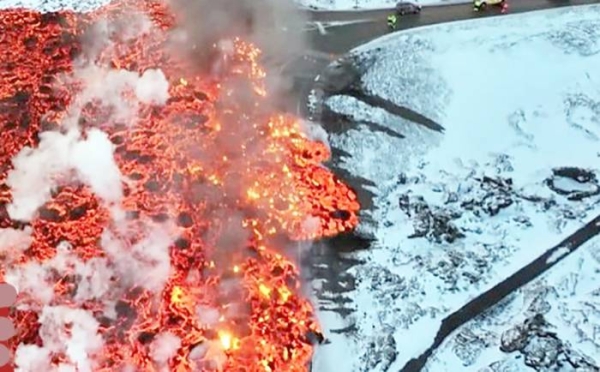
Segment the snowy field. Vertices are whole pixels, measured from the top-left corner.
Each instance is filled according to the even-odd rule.
[[[317,10],[345,11],[350,10],[363,10],[380,9],[393,8],[397,4],[398,0],[294,0],[301,6]],[[414,0],[411,2],[424,6],[431,6],[457,4],[472,2],[468,0]]]
[[[376,197],[372,228],[378,240],[373,250],[356,255],[368,263],[351,269],[356,278],[355,313],[343,319],[328,313],[321,314],[327,328],[356,328],[349,336],[328,333],[331,343],[317,350],[314,372],[344,371],[397,372],[411,358],[421,353],[432,342],[442,318],[553,246],[600,213],[599,180],[600,164],[600,6],[587,6],[439,25],[387,36],[356,50],[365,70],[362,80],[363,89],[435,120],[446,129],[441,134],[344,95],[328,98],[329,108],[352,117],[359,123],[355,129],[329,137],[332,145],[353,154],[343,160],[343,169],[375,182]],[[600,238],[594,239],[531,285],[502,302],[488,316],[470,323],[447,341],[428,366],[429,372],[496,371],[543,371],[599,371],[600,361]],[[578,167],[589,171],[587,179],[571,180],[560,167]],[[373,122],[387,131],[373,131]]]
[[[22,8],[33,9],[45,12],[48,12],[64,10],[72,10],[82,12],[94,10],[111,2],[110,0],[79,0],[81,1],[73,0],[0,0],[0,9],[17,8]]]

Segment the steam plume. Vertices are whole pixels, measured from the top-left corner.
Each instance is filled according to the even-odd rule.
[[[281,76],[277,76],[277,67],[291,57],[304,51],[307,47],[306,39],[302,31],[305,24],[305,17],[292,0],[169,0],[174,10],[181,20],[180,24],[184,42],[178,46],[186,49],[197,67],[209,69],[214,61],[215,54],[210,52],[219,41],[234,37],[241,37],[252,42],[262,50],[264,56],[262,63],[267,70],[269,76],[275,79],[271,84],[276,85],[282,83]]]
[[[21,306],[39,312],[43,346],[18,345],[15,362],[20,371],[48,370],[52,353],[64,353],[65,361],[58,370],[93,371],[95,355],[102,347],[98,321],[91,311],[72,308],[86,301],[99,300],[106,306],[105,318],[115,318],[115,303],[127,288],[141,287],[160,297],[172,272],[169,250],[177,236],[164,225],[143,222],[135,228],[146,235],[133,243],[125,233],[128,227],[118,213],[113,213],[112,226],[104,231],[100,244],[105,256],[84,261],[73,253],[68,242],[61,242],[54,257],[43,262],[32,262],[20,267],[7,267],[6,280],[16,286],[27,299]],[[117,208],[125,193],[124,178],[114,160],[115,147],[99,128],[83,128],[80,124],[83,108],[92,100],[112,109],[111,121],[133,126],[137,123],[138,105],[163,105],[169,100],[169,83],[162,71],[151,69],[143,72],[118,70],[95,62],[99,53],[117,53],[110,47],[114,37],[130,40],[153,29],[147,17],[129,14],[119,20],[101,22],[85,36],[83,56],[75,64],[74,72],[61,81],[82,81],[84,89],[73,99],[63,123],[63,131],[41,133],[37,148],[26,148],[13,159],[14,168],[9,174],[7,183],[11,188],[13,200],[7,211],[14,220],[32,221],[40,207],[50,199],[53,191],[62,181],[84,183],[111,208]],[[275,0],[171,0],[182,21],[178,39],[173,33],[173,49],[184,47],[183,52],[188,54],[190,64],[207,71],[215,71],[216,62],[231,53],[228,38],[238,36],[253,42],[262,49],[267,70],[276,78],[271,83],[278,85],[283,78],[274,73],[279,64],[302,50],[305,45],[301,32],[303,20],[291,1]],[[232,251],[246,251],[248,232],[241,225],[247,215],[235,208],[236,199],[245,196],[244,184],[248,184],[254,175],[243,176],[253,160],[272,161],[256,155],[265,149],[259,138],[240,152],[239,143],[258,131],[254,124],[262,121],[271,110],[262,99],[260,106],[250,83],[242,78],[230,77],[223,82],[224,97],[219,104],[243,107],[245,115],[238,117],[223,115],[218,119],[230,127],[215,139],[214,147],[205,151],[182,149],[183,155],[209,160],[227,155],[231,163],[224,181],[228,188],[224,194],[207,188],[199,188],[194,196],[214,207],[207,218],[219,221],[223,232],[208,231],[206,235],[216,242],[216,253],[211,257],[219,270],[231,269]],[[167,369],[167,362],[181,346],[183,341],[169,332],[157,336],[149,347],[152,360],[158,369]],[[0,252],[21,254],[31,242],[30,231],[0,230]],[[190,358],[221,368],[226,358],[218,341],[211,340],[196,347]],[[66,307],[62,298],[56,298],[52,282],[56,273],[74,273],[76,288]],[[198,320],[209,325],[220,322],[218,310],[198,307]],[[222,280],[223,295],[230,295],[240,288],[238,282]],[[121,99],[124,92],[133,92],[137,101],[127,102]],[[243,312],[243,307],[233,303],[229,311]],[[324,138],[324,133],[313,128],[312,135]],[[64,331],[69,323],[71,332]]]

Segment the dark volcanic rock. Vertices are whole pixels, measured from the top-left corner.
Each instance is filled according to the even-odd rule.
[[[474,213],[474,214],[479,215],[482,213],[492,216],[497,215],[501,210],[506,208],[513,204],[513,183],[511,178],[504,178],[500,177],[494,178],[488,176],[484,176],[481,178],[476,179],[480,184],[483,195],[481,198],[475,198],[464,201],[461,203],[461,207]]]
[[[553,175],[545,180],[545,184],[553,191],[560,195],[564,196],[568,199],[574,201],[580,201],[586,198],[600,194],[600,185],[595,173],[591,171],[575,167],[564,167],[553,169]]]
[[[368,371],[375,370],[378,365],[380,367],[376,370],[387,371],[397,358],[398,352],[396,342],[390,329],[383,332],[367,345],[367,351],[364,355],[365,360],[364,363]]]
[[[536,371],[600,371],[598,367],[594,362],[578,354],[571,349],[568,343],[563,342],[557,334],[551,331],[552,327],[546,321],[541,314],[536,314],[523,322],[506,331],[502,334],[500,350],[508,353],[518,351],[523,357],[523,362],[526,366],[531,368]]]
[[[500,350],[508,353],[516,351],[521,350],[528,344],[529,338],[528,331],[523,327],[518,325],[503,332],[501,337],[501,341]]]
[[[550,337],[534,337],[523,350],[523,354],[525,355],[525,364],[536,369],[548,368],[557,363],[559,354],[561,353],[562,345],[558,339]]]
[[[459,214],[439,208],[434,208],[429,206],[421,196],[412,198],[407,194],[402,194],[399,199],[399,206],[408,216],[413,217],[413,223],[414,233],[409,236],[409,238],[418,238],[422,237],[432,242],[439,243],[452,243],[465,236],[452,222],[452,220],[459,218]]]

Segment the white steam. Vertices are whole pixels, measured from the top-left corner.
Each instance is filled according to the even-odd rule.
[[[169,359],[176,355],[177,351],[181,346],[181,340],[176,336],[168,332],[157,335],[150,346],[150,354],[153,361],[158,364],[161,369],[168,367],[167,363]]]
[[[91,313],[81,309],[76,309],[64,306],[46,306],[41,312],[39,321],[41,325],[39,335],[43,342],[43,347],[21,344],[16,348],[15,359],[16,371],[21,372],[55,371],[60,372],[74,371],[81,372],[91,372],[94,368],[91,357],[100,351],[103,345],[102,338],[98,333],[99,325]],[[63,353],[68,361],[51,369],[51,357],[52,353]]]
[[[78,287],[75,300],[82,301],[101,297],[107,293],[110,282],[106,280],[105,285],[101,286],[92,284],[111,277],[111,273],[108,263],[103,259],[92,259],[85,263],[72,252],[70,244],[64,242],[58,245],[56,255],[52,258],[43,262],[31,261],[21,266],[8,268],[5,275],[5,281],[13,285],[22,296],[19,306],[21,308],[35,308],[39,306],[49,305],[54,300],[54,281],[52,275],[56,272],[62,273],[69,272],[82,276],[82,286]],[[95,272],[93,270],[99,267],[103,269]]]
[[[54,273],[74,273],[79,279],[73,300],[80,304],[89,300],[107,299],[114,298],[117,294],[113,278],[118,278],[120,288],[127,288],[138,286],[159,294],[163,289],[171,273],[171,266],[169,252],[169,247],[177,237],[158,226],[154,226],[146,237],[132,247],[127,247],[125,243],[108,231],[103,232],[101,243],[107,258],[93,258],[84,262],[73,251],[68,241],[58,245],[56,255],[52,258],[42,262],[30,261],[21,266],[8,268],[5,275],[5,281],[14,286],[23,297],[19,307],[26,308],[42,306],[51,304],[54,299]]]
[[[47,371],[51,363],[51,354],[49,350],[45,348],[30,344],[28,345],[20,344],[17,348],[15,353],[14,362],[17,367],[16,372],[32,372]]]
[[[99,333],[99,325],[92,313],[77,307],[90,300],[98,300],[106,309],[105,316],[115,316],[115,304],[125,290],[134,286],[140,286],[159,295],[171,272],[169,247],[177,237],[161,226],[145,223],[145,237],[134,245],[128,244],[130,236],[117,236],[108,230],[102,235],[101,245],[106,257],[84,260],[76,254],[69,241],[60,242],[56,248],[56,255],[42,262],[32,260],[23,265],[16,265],[16,261],[32,243],[32,229],[0,229],[0,252],[5,258],[5,281],[16,287],[20,297],[18,309],[38,311],[42,346],[18,344],[15,355],[16,370],[22,372],[54,371],[63,372],[92,372],[95,367],[93,362],[105,343]],[[98,103],[111,109],[110,121],[135,126],[140,105],[164,105],[169,98],[169,84],[162,70],[151,69],[140,73],[97,65],[94,61],[101,49],[114,54],[111,38],[117,36],[120,40],[131,39],[150,30],[152,26],[150,20],[144,16],[124,18],[117,22],[100,22],[95,26],[92,40],[87,44],[87,56],[75,63],[73,72],[59,80],[67,84],[74,83],[82,84],[83,90],[73,98],[61,123],[62,130],[39,133],[40,142],[36,148],[25,147],[12,159],[13,167],[8,173],[6,184],[11,188],[12,200],[7,209],[10,219],[26,222],[32,221],[41,207],[50,200],[55,189],[64,184],[81,183],[89,187],[112,213],[114,219],[124,214],[121,208],[124,178],[114,158],[115,147],[106,133],[97,128],[80,128],[83,110],[88,103]],[[55,294],[56,279],[67,275],[76,280],[74,293],[68,295],[68,302]],[[161,364],[173,350],[175,342],[165,335],[155,354]],[[128,229],[124,219],[113,220],[114,226],[121,232]],[[67,360],[57,365],[52,363],[52,358],[56,353],[65,355]]]
[[[227,356],[224,352],[222,346],[218,340],[209,340],[199,345],[192,349],[188,358],[198,366],[206,366],[210,368],[209,370],[223,371],[223,369],[227,361]],[[203,370],[203,368],[197,368],[194,370]]]
[[[136,96],[141,103],[164,105],[169,97],[169,84],[162,70],[150,69],[145,71],[137,81],[135,88]]]
[[[116,267],[116,269],[123,281],[122,284],[129,286],[140,286],[157,294],[162,291],[171,273],[171,266],[169,252],[169,248],[176,238],[176,236],[170,235],[164,230],[159,228],[155,228],[141,241],[131,247],[126,247],[122,240],[116,238],[113,234],[108,231],[103,232],[101,244],[104,250]]]
[[[319,124],[311,121],[305,120],[300,120],[300,129],[307,137],[309,139],[316,142],[320,142],[327,146],[327,147],[331,151],[328,134],[323,127]]]
[[[87,184],[100,197],[110,203],[119,202],[122,196],[121,173],[114,160],[113,153],[114,146],[104,132],[93,128],[88,133],[87,138],[83,138],[79,130],[71,130],[66,133],[52,132],[45,132],[40,134],[40,142],[37,148],[24,147],[12,160],[14,168],[8,174],[6,183],[11,189],[13,200],[7,207],[7,211],[12,219],[22,221],[31,221],[38,209],[50,199],[52,190],[58,186],[56,178],[74,170],[81,181]]]
[[[135,126],[140,105],[164,105],[169,98],[169,82],[162,70],[128,71],[99,65],[95,62],[99,52],[118,53],[111,45],[113,38],[132,40],[152,30],[153,26],[145,15],[136,15],[118,20],[97,23],[90,35],[83,58],[75,63],[73,74],[60,78],[65,83],[79,82],[84,89],[72,100],[61,125],[65,132],[41,132],[37,148],[26,147],[13,158],[13,168],[8,174],[6,183],[10,187],[13,199],[6,209],[12,219],[27,222],[35,218],[37,210],[50,200],[53,190],[65,183],[78,182],[87,185],[113,213],[112,227],[103,232],[100,242],[104,257],[84,260],[76,254],[70,242],[61,242],[54,257],[41,262],[31,261],[21,266],[15,266],[13,261],[32,243],[31,230],[0,229],[0,252],[7,257],[5,280],[17,288],[20,295],[19,308],[38,311],[43,347],[19,344],[15,356],[16,370],[22,372],[55,371],[92,372],[95,356],[102,351],[103,340],[99,333],[99,324],[92,313],[73,306],[81,306],[85,301],[98,300],[106,309],[104,317],[116,318],[115,304],[125,290],[137,285],[159,296],[172,273],[169,248],[178,236],[162,225],[143,223],[145,237],[131,245],[130,236],[122,236],[128,229],[120,208],[124,194],[123,185],[124,179],[114,159],[114,147],[106,133],[97,128],[80,128],[83,110],[89,102],[98,102],[111,109],[110,121]],[[222,40],[227,27],[245,25],[246,18],[251,17],[251,30],[244,30],[264,49],[267,56],[291,54],[303,44],[303,40],[290,39],[274,21],[290,16],[291,21],[301,23],[289,6],[289,1],[271,0],[249,1],[214,1],[201,0],[188,10],[183,31],[203,54],[215,41]],[[168,371],[168,362],[182,345],[182,341],[170,332],[157,335],[150,347],[150,357],[160,371]],[[227,359],[219,340],[210,340],[191,350],[190,358],[195,364],[222,370]],[[56,277],[68,275],[76,280],[74,293],[68,295],[68,302],[55,294]],[[207,328],[218,324],[220,316],[219,310],[198,306],[197,319]],[[326,133],[320,127],[307,123],[304,129],[312,138],[327,143]],[[52,365],[52,356],[57,353],[65,354],[67,360],[59,365]],[[224,54],[231,53],[231,44],[220,43],[219,47]],[[232,237],[224,236],[222,244],[235,242]],[[191,4],[183,0],[174,0],[178,4]],[[317,222],[308,220],[306,224],[312,226]]]
[[[14,259],[18,258],[20,253],[24,252],[31,244],[33,240],[31,235],[32,231],[31,227],[27,227],[23,230],[8,228],[0,229],[0,253],[4,258],[5,265],[12,263]]]
[[[113,69],[93,64],[85,64],[77,67],[70,79],[83,83],[84,89],[77,96],[69,109],[70,125],[76,125],[81,114],[81,110],[88,102],[101,101],[103,105],[112,109],[112,120],[121,123],[134,124],[139,107],[139,103],[157,105],[164,105],[169,97],[169,84],[162,70],[156,69],[148,69],[141,75],[137,72],[118,69]],[[134,92],[136,100],[125,99],[125,92]]]
[[[205,327],[210,328],[218,324],[220,320],[221,315],[219,310],[206,306],[201,305],[196,308],[196,315],[199,322],[201,326]]]

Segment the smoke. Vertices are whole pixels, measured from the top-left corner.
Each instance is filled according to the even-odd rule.
[[[39,319],[40,327],[39,334],[44,346],[20,344],[15,353],[15,363],[18,372],[34,372],[50,370],[52,354],[61,353],[67,357],[68,362],[62,362],[51,371],[64,372],[92,372],[94,367],[91,356],[100,351],[103,345],[102,338],[98,333],[99,325],[92,313],[85,310],[72,308],[65,306],[45,306],[41,312]]]
[[[77,368],[77,371],[86,372],[92,372],[91,358],[96,352],[100,351],[103,345],[102,337],[98,334],[99,324],[92,313],[85,310],[72,308],[65,306],[45,306],[42,311],[39,320],[40,326],[39,335],[43,343],[44,347],[52,353],[64,353],[68,358],[73,366]],[[67,331],[66,326],[69,326]]]
[[[144,239],[130,247],[126,246],[123,241],[119,239],[107,230],[103,234],[101,243],[104,250],[108,257],[114,264],[121,280],[121,285],[128,288],[139,286],[148,290],[154,293],[161,293],[171,273],[171,266],[169,252],[169,248],[177,237],[168,233],[165,229],[156,226],[151,228]]]
[[[91,372],[95,353],[101,350],[103,339],[98,335],[99,323],[89,311],[63,306],[66,300],[55,295],[56,273],[73,275],[77,287],[68,299],[72,306],[79,306],[87,301],[100,300],[106,308],[105,317],[115,318],[115,302],[131,287],[141,287],[160,297],[173,269],[168,250],[178,237],[168,226],[141,221],[133,230],[144,235],[134,243],[126,233],[130,227],[119,207],[126,192],[123,187],[124,178],[114,159],[115,148],[106,133],[97,128],[83,128],[81,121],[86,104],[99,102],[111,112],[110,122],[136,126],[140,105],[164,105],[169,99],[169,81],[161,70],[149,69],[141,73],[114,68],[97,63],[98,55],[119,55],[112,43],[133,40],[154,30],[150,20],[143,14],[128,14],[117,20],[98,22],[83,38],[84,50],[72,73],[59,79],[65,84],[80,83],[83,88],[72,100],[61,123],[64,130],[40,133],[38,147],[25,147],[15,158],[7,179],[13,198],[7,210],[12,219],[28,222],[35,218],[39,208],[51,199],[53,191],[64,183],[84,183],[113,211],[111,226],[105,229],[99,242],[104,256],[84,261],[73,252],[68,242],[60,242],[53,258],[40,262],[29,262],[22,266],[7,265],[5,280],[17,287],[21,297],[20,308],[40,311],[42,346],[18,345],[15,362],[20,372],[47,370],[53,353],[64,353],[66,360],[55,370]],[[181,19],[181,28],[171,34],[173,49],[186,54],[192,66],[218,74],[232,52],[232,43],[227,39],[237,36],[255,43],[263,51],[263,60],[270,75],[275,77],[270,86],[274,88],[284,81],[276,72],[279,65],[305,48],[305,42],[302,35],[303,19],[290,0],[171,0]],[[220,228],[201,237],[214,243],[215,253],[211,256],[221,275],[242,257],[250,251],[247,246],[249,231],[241,225],[249,212],[235,209],[236,198],[245,197],[246,187],[257,174],[247,174],[247,169],[260,169],[254,161],[276,161],[259,155],[267,145],[259,140],[247,142],[258,130],[255,123],[264,121],[265,114],[273,112],[268,100],[260,98],[246,79],[227,77],[221,87],[225,93],[220,103],[224,107],[241,107],[245,115],[238,117],[226,113],[217,119],[230,127],[216,138],[209,150],[183,154],[206,160],[207,165],[226,154],[230,159],[228,173],[223,182],[228,186],[223,194],[206,187],[197,189],[194,196],[212,207],[207,218],[213,218]],[[0,233],[0,252],[14,260],[31,245],[31,230],[2,229]],[[150,344],[150,356],[160,370],[167,368],[167,362],[181,346],[182,341],[171,333],[162,333]],[[210,340],[193,349],[190,358],[200,365],[205,364],[221,370],[227,357],[218,341]],[[204,306],[197,306],[197,320],[208,327],[218,324],[222,315],[219,310]],[[236,301],[243,301],[238,281],[223,279],[221,295],[236,296]],[[326,139],[326,134],[317,127],[305,124],[314,138]],[[316,228],[319,221],[308,219],[305,228]],[[233,304],[228,311],[244,312],[238,304]],[[242,154],[238,145],[249,142]]]
[[[80,61],[73,74],[65,78],[66,82],[79,82],[85,87],[75,98],[69,109],[69,115],[68,122],[76,125],[86,104],[95,101],[100,101],[104,107],[110,108],[112,113],[111,119],[115,122],[131,125],[135,124],[140,103],[147,104],[164,105],[169,97],[168,89],[169,85],[162,70],[148,69],[141,75],[136,72],[119,69],[114,69],[92,63]],[[130,91],[134,93],[136,100],[125,99],[124,94]]]
[[[35,148],[25,147],[12,159],[13,169],[8,173],[6,184],[11,188],[13,199],[7,208],[10,217],[15,220],[22,221],[31,221],[39,208],[50,199],[52,190],[58,186],[57,182],[59,176],[63,176],[70,171],[75,171],[78,179],[88,185],[97,195],[108,203],[114,203],[119,202],[122,196],[121,175],[120,171],[114,160],[113,153],[114,147],[105,133],[96,129],[91,129],[87,134],[87,138],[83,137],[79,129],[72,129],[65,133],[55,132],[44,132],[39,134],[40,140],[39,145]]]
[[[8,228],[0,229],[0,254],[2,254],[4,263],[6,265],[11,264],[22,253],[30,246],[33,241],[31,227],[28,226],[23,229],[18,229]]]
[[[176,42],[177,48],[185,50],[190,56],[196,67],[203,69],[210,69],[213,65],[215,57],[224,48],[214,48],[220,41],[236,37],[240,37],[255,44],[262,50],[263,56],[262,64],[267,70],[269,77],[274,79],[269,84],[275,88],[283,83],[282,76],[277,75],[279,66],[293,56],[298,54],[307,49],[307,44],[303,30],[306,18],[292,0],[170,0],[170,4],[179,17],[181,29]]]
[[[225,153],[231,161],[223,183],[228,186],[225,195],[211,195],[207,189],[198,192],[215,205],[214,218],[220,221],[221,229],[207,232],[207,240],[215,243],[215,250],[210,257],[221,276],[220,295],[223,301],[229,304],[233,316],[243,316],[244,310],[240,283],[229,274],[232,266],[242,262],[251,254],[246,246],[250,231],[242,226],[242,220],[249,216],[233,208],[227,208],[236,197],[246,198],[247,189],[256,179],[262,166],[272,169],[275,165],[276,157],[264,157],[264,151],[270,145],[259,139],[250,142],[246,139],[255,137],[258,130],[253,124],[263,121],[276,110],[277,100],[286,98],[278,94],[290,86],[290,77],[281,75],[282,66],[291,59],[307,50],[308,46],[303,29],[306,22],[305,16],[291,0],[171,0],[170,2],[179,18],[179,28],[172,36],[173,48],[187,56],[192,68],[218,76],[231,58],[233,51],[231,39],[237,37],[251,42],[261,50],[261,65],[267,73],[266,85],[268,98],[259,97],[247,79],[233,76],[219,76],[223,93],[220,98],[221,113],[226,113],[228,107],[241,107],[245,115],[241,117],[224,114],[217,118],[220,122],[227,123],[229,130],[220,133],[209,153],[196,154],[211,163],[210,158],[214,156],[217,161]],[[301,122],[301,131],[311,139],[328,145],[327,133],[317,123]],[[286,247],[282,244],[277,246],[280,251],[300,265],[303,255],[307,254],[313,244],[307,243]],[[320,226],[320,219],[308,216],[303,227],[308,232],[315,232]],[[267,200],[255,200],[257,210],[269,208]],[[289,186],[284,192],[293,194],[297,191]],[[244,143],[244,152],[240,152],[240,143]],[[252,159],[259,159],[260,164]]]
[[[181,347],[181,342],[180,338],[168,332],[166,332],[158,335],[151,344],[150,351],[151,358],[155,361],[162,370],[168,371],[168,367],[167,363],[170,358],[176,355],[177,350]]]
[[[93,60],[102,52],[116,54],[114,43],[117,40],[127,42],[132,41],[141,36],[150,33],[154,28],[152,21],[144,12],[131,10],[125,14],[111,19],[101,19],[91,25],[81,37],[81,41],[84,47],[83,54],[86,59]]]
[[[47,349],[34,344],[20,344],[15,353],[14,362],[20,372],[37,372],[48,369],[51,364],[51,355],[50,350]]]
[[[329,151],[331,150],[328,134],[323,127],[319,124],[311,121],[305,120],[301,120],[300,123],[302,132],[306,135],[308,139],[316,142],[320,142],[326,145]]]
[[[227,361],[227,356],[218,340],[210,340],[199,345],[192,349],[189,355],[190,361],[194,362],[196,368],[193,370],[201,370],[222,371]]]
[[[41,261],[33,260],[21,265],[16,262],[30,246],[33,240],[31,228],[19,229],[0,229],[0,253],[4,258],[5,281],[16,287],[19,293],[19,309],[36,311],[39,315],[41,346],[19,344],[16,350],[15,363],[18,371],[22,372],[46,370],[92,372],[95,353],[102,349],[104,342],[99,333],[99,323],[91,312],[72,306],[80,306],[87,301],[100,300],[106,307],[106,317],[114,313],[114,304],[128,288],[138,286],[160,294],[170,274],[171,268],[169,248],[177,237],[158,224],[145,223],[145,236],[135,244],[129,244],[129,237],[116,235],[107,229],[100,242],[106,257],[84,260],[74,252],[69,242],[63,241],[56,246],[56,253],[52,258]],[[72,100],[61,120],[61,131],[40,132],[37,147],[24,147],[12,160],[12,168],[7,174],[6,185],[11,188],[12,201],[7,206],[8,215],[13,220],[29,222],[36,218],[38,210],[52,198],[52,193],[60,186],[74,183],[87,185],[113,213],[114,222],[119,231],[127,230],[120,207],[124,194],[123,184],[124,179],[114,157],[115,147],[105,132],[98,128],[81,126],[84,108],[90,103],[100,103],[111,111],[109,121],[135,125],[140,105],[164,105],[169,97],[169,84],[162,70],[148,69],[141,74],[98,64],[95,60],[101,49],[103,53],[117,53],[111,46],[114,36],[121,40],[132,39],[152,29],[148,18],[138,15],[111,22],[99,22],[86,37],[82,57],[74,63],[74,72],[59,77],[56,89],[63,89],[70,84],[80,84],[83,88]],[[76,280],[74,292],[65,297],[55,295],[57,276],[70,275]],[[52,366],[52,355],[61,354],[66,358],[58,365]]]

